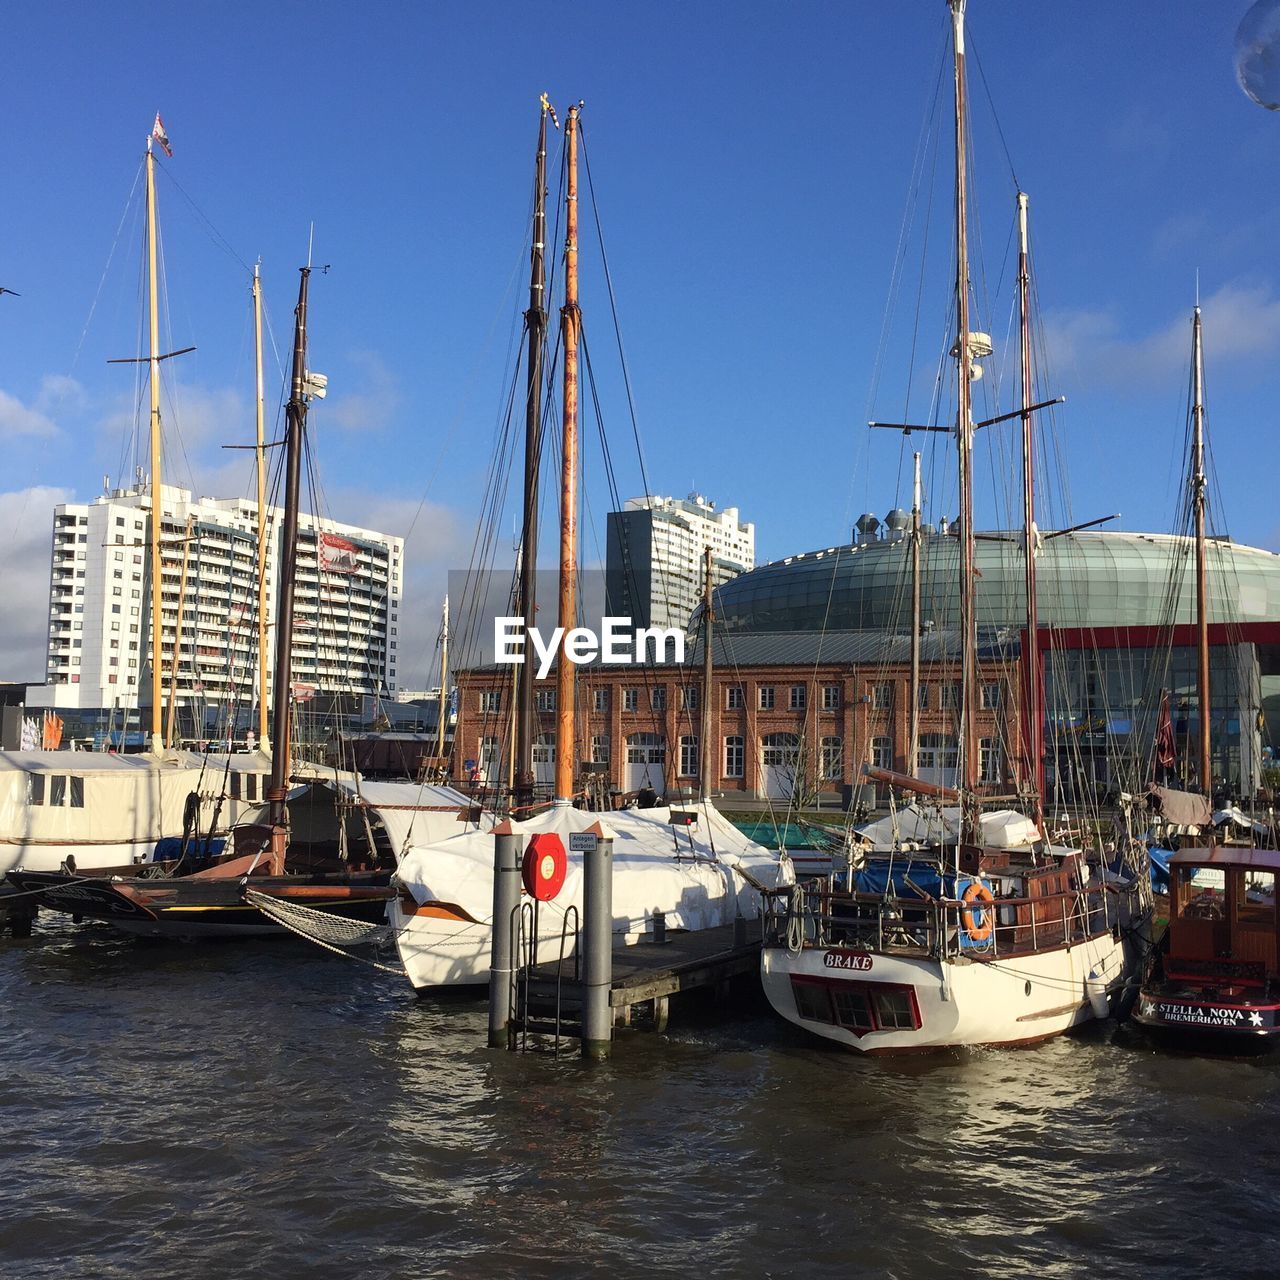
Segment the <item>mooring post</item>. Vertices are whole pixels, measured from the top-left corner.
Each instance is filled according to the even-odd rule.
[[[495,830],[493,910],[489,996],[489,1045],[493,1048],[508,1048],[508,1027],[511,1011],[511,985],[514,952],[513,919],[521,894],[520,862],[522,838],[511,831],[509,824],[505,823]]]
[[[585,978],[582,1045],[583,1056],[597,1061],[608,1057],[611,1049],[612,1023],[610,1000],[612,981],[612,837],[601,836],[596,840],[594,849],[585,853],[584,917],[583,921],[585,964]]]

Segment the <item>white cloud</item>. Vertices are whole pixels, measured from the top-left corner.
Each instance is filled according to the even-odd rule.
[[[0,440],[10,440],[25,436],[46,438],[55,436],[58,432],[57,426],[47,415],[36,408],[25,405],[16,397],[0,389]]]
[[[52,517],[55,505],[73,500],[73,492],[63,488],[40,486],[0,494],[0,560],[5,566],[3,574],[5,610],[3,626],[0,630],[0,681],[24,681],[37,683],[44,680],[47,647]]]
[[[1117,315],[1106,309],[1090,309],[1053,313],[1046,318],[1048,348],[1056,364],[1079,371],[1093,381],[1123,386],[1162,384],[1183,375],[1189,367],[1191,344],[1189,305],[1184,314],[1170,319],[1159,328],[1140,336],[1123,336]],[[1216,365],[1280,352],[1280,302],[1266,286],[1230,282],[1202,301],[1203,327],[1206,357]]]

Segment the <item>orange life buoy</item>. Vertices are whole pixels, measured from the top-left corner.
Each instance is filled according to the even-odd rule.
[[[993,934],[994,908],[994,897],[990,889],[984,884],[978,881],[972,881],[961,898],[966,905],[961,916],[962,923],[971,941],[976,943],[986,941]],[[972,904],[981,904],[976,910]]]

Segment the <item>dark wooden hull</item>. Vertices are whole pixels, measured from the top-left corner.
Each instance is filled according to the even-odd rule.
[[[291,936],[287,930],[244,901],[241,878],[174,877],[162,878],[75,877],[59,872],[14,872],[9,873],[10,883],[24,891],[39,891],[39,905],[81,919],[101,920],[135,935],[190,939],[212,937]],[[322,874],[277,876],[254,875],[249,883],[255,890],[316,910],[367,923],[381,922],[387,902],[393,895],[389,870],[339,876]]]

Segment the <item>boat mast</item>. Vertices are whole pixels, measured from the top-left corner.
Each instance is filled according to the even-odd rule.
[[[261,294],[259,267],[255,263],[252,288],[254,312],[255,365],[257,526],[258,543],[257,568],[258,603],[257,610],[258,688],[258,751],[269,752],[267,699],[268,695],[267,600],[266,570],[268,550],[264,421],[264,391]]]
[[[1028,196],[1020,191],[1017,197],[1019,233],[1018,296],[1019,300],[1023,495],[1023,521],[1027,643],[1022,659],[1024,683],[1024,741],[1033,793],[1033,818],[1038,828],[1043,830],[1043,724],[1035,549],[1034,450],[1031,407],[1033,395],[1030,326],[1028,212]]]
[[[955,108],[955,213],[957,338],[955,352],[957,362],[958,400],[956,428],[959,471],[960,526],[961,732],[961,780],[962,803],[961,844],[976,844],[978,833],[975,798],[977,781],[977,650],[975,596],[975,545],[973,525],[973,486],[972,463],[973,425],[971,395],[972,357],[970,344],[968,247],[967,242],[967,164],[964,20],[966,0],[949,0],[953,31]]]
[[[713,787],[716,754],[713,748],[712,736],[713,722],[713,653],[712,648],[714,615],[713,608],[712,549],[709,544],[704,551],[703,636],[703,668],[701,725],[702,745],[701,776],[701,797],[704,802],[710,799]]]
[[[286,407],[284,517],[281,539],[276,618],[273,727],[275,736],[270,785],[267,796],[270,806],[269,821],[278,834],[285,830],[291,738],[290,715],[294,597],[297,551],[301,452],[306,418],[306,368],[308,283],[311,267],[300,268],[299,296],[296,313],[290,400]],[[283,854],[282,845],[275,850]]]
[[[578,250],[577,153],[579,104],[569,108],[565,124],[566,154],[566,206],[565,301],[562,312],[563,374],[562,468],[561,479],[559,609],[558,620],[564,637],[576,626],[578,414],[578,343],[580,324],[578,301]],[[555,798],[556,804],[571,804],[574,779],[574,712],[575,670],[568,644],[562,642],[556,668],[557,710]]]
[[[913,776],[917,774],[920,728],[920,714],[921,608],[922,491],[921,480],[921,454],[916,451],[913,455],[913,496],[911,534],[911,558],[912,592],[910,657],[908,773]]]
[[[1194,385],[1192,415],[1193,424],[1192,497],[1195,538],[1198,680],[1199,728],[1199,778],[1201,790],[1210,796],[1212,785],[1211,762],[1209,650],[1206,557],[1206,479],[1204,453],[1204,405],[1201,312],[1198,304],[1193,310],[1193,367]]]
[[[521,550],[520,599],[526,638],[536,623],[536,574],[538,523],[538,500],[541,441],[542,385],[547,323],[545,291],[546,191],[546,145],[547,119],[551,110],[546,93],[541,98],[535,177],[529,309],[526,313],[527,345],[526,373],[527,377],[524,498]],[[515,733],[513,803],[518,811],[525,811],[533,804],[534,784],[532,749],[536,721],[534,710],[535,667],[528,654],[518,670]]]
[[[449,669],[448,664],[449,617],[449,601],[446,593],[443,604],[441,639],[441,682],[438,712],[437,745],[436,750],[437,758],[443,758],[447,718]]]
[[[151,506],[150,537],[152,668],[151,750],[158,754],[162,749],[162,572],[161,539],[162,535],[160,369],[158,299],[156,196],[152,134],[147,137],[146,164],[146,197],[149,299],[150,464],[150,484]]]

